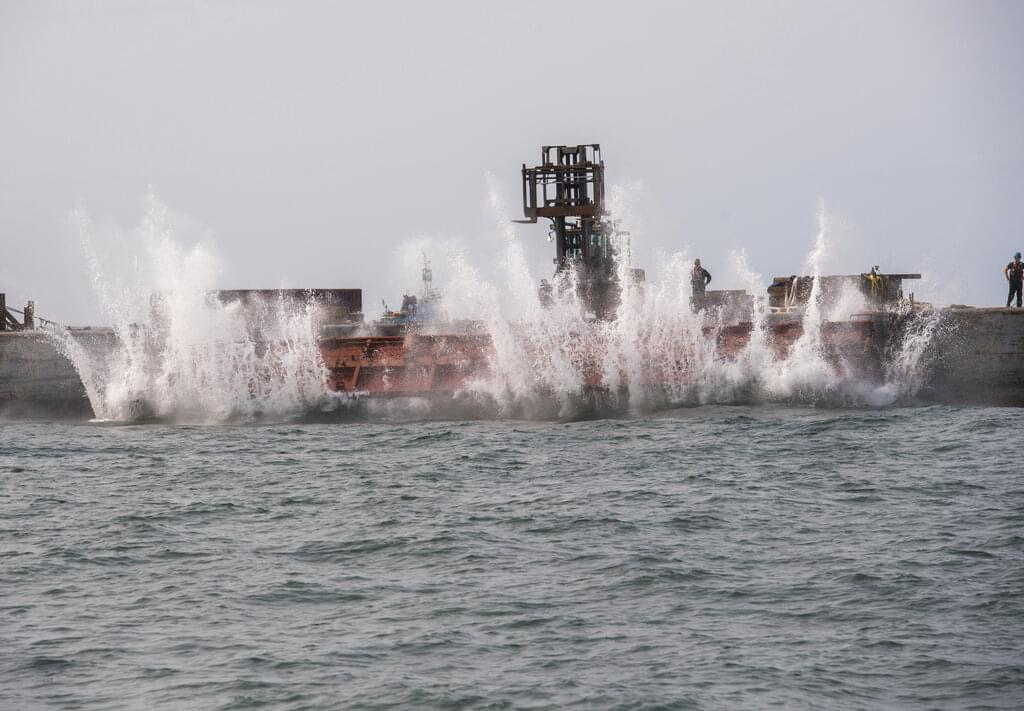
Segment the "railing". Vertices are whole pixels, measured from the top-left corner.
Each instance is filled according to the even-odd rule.
[[[34,301],[29,300],[23,310],[6,307],[6,293],[0,292],[0,331],[13,331],[34,330],[39,325],[63,328],[61,324],[36,316]],[[22,316],[19,322],[16,314]]]

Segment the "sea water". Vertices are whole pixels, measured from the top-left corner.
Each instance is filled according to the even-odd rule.
[[[414,420],[310,424],[171,425],[7,423],[0,427],[0,707],[13,709],[612,708],[1020,708],[1024,697],[1024,488],[1018,445],[1024,420],[1021,409],[931,407],[833,410],[770,406],[699,406],[640,417],[571,422]]]

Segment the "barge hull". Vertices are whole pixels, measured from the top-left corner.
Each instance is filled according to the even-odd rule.
[[[0,417],[11,419],[57,418],[88,419],[93,417],[93,412],[80,377],[69,359],[58,351],[51,336],[39,331],[2,331],[0,335]]]
[[[490,338],[482,334],[418,335],[400,336],[350,336],[321,338],[320,351],[328,373],[328,386],[334,391],[371,398],[449,397],[489,375],[493,359]],[[920,401],[960,405],[1024,406],[1024,309],[952,307],[939,312],[939,321],[921,359],[922,386],[916,396]],[[0,418],[91,419],[94,415],[82,382],[72,363],[59,351],[54,336],[40,331],[0,332]],[[823,325],[827,361],[851,378],[871,380],[880,378],[886,346],[900,335],[886,320],[872,320]],[[749,340],[751,324],[737,324],[704,333],[716,341],[716,350],[725,360],[737,356]],[[790,345],[803,333],[801,323],[770,327],[770,341],[777,358],[786,359]],[[81,329],[71,335],[84,348],[113,348],[116,336],[108,329]],[[642,390],[655,389],[669,377],[661,365],[644,368]],[[601,374],[582,363],[583,381],[588,389],[601,389]]]
[[[1024,309],[951,307],[942,311],[935,335],[929,344],[925,364],[926,380],[919,397],[928,401],[950,404],[1024,406]]]

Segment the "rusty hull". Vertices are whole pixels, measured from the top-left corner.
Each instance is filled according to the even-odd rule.
[[[477,335],[424,335],[410,334],[403,336],[359,336],[327,338],[321,341],[321,354],[330,375],[330,386],[338,392],[384,397],[395,397],[451,394],[464,387],[471,379],[485,376],[489,372],[491,345],[489,337]]]
[[[472,382],[490,375],[493,352],[489,336],[476,334],[424,335],[414,333],[401,336],[357,336],[324,338],[321,342],[321,351],[334,391],[371,397],[395,397],[452,395]],[[822,336],[825,357],[839,373],[871,377],[880,373],[882,349],[876,322],[868,320],[823,323]],[[736,358],[750,340],[754,325],[748,322],[703,330],[705,337],[714,341],[717,355],[727,360]],[[667,363],[654,355],[642,375],[644,388],[650,388],[685,379],[690,366],[683,358]],[[778,358],[785,359],[793,345],[803,334],[803,325],[796,321],[769,325],[768,342]],[[599,352],[589,356],[583,351],[577,363],[585,390],[602,390],[605,386],[599,366],[601,360]],[[620,373],[619,382],[626,382],[627,373]]]

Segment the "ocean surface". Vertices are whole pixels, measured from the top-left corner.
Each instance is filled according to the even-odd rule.
[[[506,421],[417,421],[211,425],[0,423],[0,706],[4,709],[418,709],[422,708],[1021,709],[1024,700],[1024,409],[930,407],[848,410],[739,406],[689,408],[646,417],[570,422]]]

